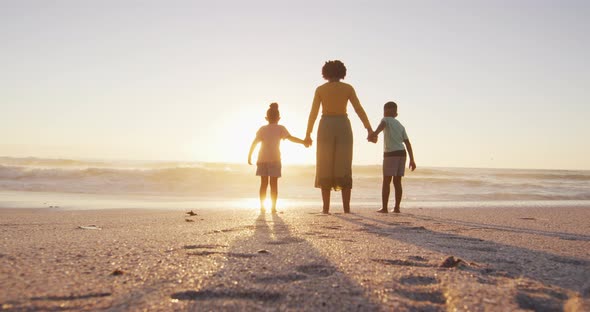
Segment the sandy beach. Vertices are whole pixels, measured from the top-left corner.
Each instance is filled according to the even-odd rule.
[[[199,311],[244,310],[364,311],[590,311],[590,208],[546,208],[408,209],[397,215],[383,215],[367,210],[346,215],[336,209],[327,217],[312,209],[291,209],[275,214],[249,210],[195,210],[197,215],[188,217],[183,210],[156,210],[134,209],[116,210],[0,209],[0,311],[62,311],[66,310],[153,311],[189,310]]]

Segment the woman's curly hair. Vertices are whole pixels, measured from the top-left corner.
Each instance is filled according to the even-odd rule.
[[[327,61],[322,68],[322,75],[324,79],[343,79],[346,75],[346,68],[344,64],[340,61],[338,60],[334,60],[332,61]]]

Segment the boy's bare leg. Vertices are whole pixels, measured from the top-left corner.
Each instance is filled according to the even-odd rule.
[[[393,181],[395,192],[395,203],[394,212],[399,213],[400,211],[400,206],[402,198],[402,192],[403,194],[401,179],[402,181],[402,176],[395,176],[394,178],[393,176]]]
[[[351,192],[351,188],[343,188],[342,191],[342,197],[343,207],[344,213],[350,213],[350,206]]]
[[[275,213],[276,213],[276,204],[278,196],[278,177],[270,177],[271,200],[272,202],[272,212]]]
[[[266,194],[268,183],[268,176],[261,176],[261,183],[259,192],[260,204],[260,209],[263,210],[265,209],[264,204],[266,198]]]
[[[388,204],[390,193],[390,185],[392,180],[392,176],[383,176],[382,193],[382,208],[376,212],[387,213],[388,211]]]
[[[323,212],[324,214],[328,214],[329,213],[331,189],[329,188],[322,188],[321,193],[322,191],[323,208]]]

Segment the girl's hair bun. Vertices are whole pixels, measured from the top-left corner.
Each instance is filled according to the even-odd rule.
[[[280,116],[280,115],[277,102],[274,102],[269,105],[270,106],[268,110],[267,111],[267,117],[269,120],[270,121],[277,121]]]

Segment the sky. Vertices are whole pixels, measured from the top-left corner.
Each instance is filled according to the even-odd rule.
[[[245,163],[250,145],[257,129],[265,124],[265,112],[271,102],[278,102],[282,118],[280,122],[295,136],[303,139],[315,88],[324,83],[320,70],[326,60],[342,60],[349,70],[344,81],[354,87],[374,129],[382,118],[384,102],[392,100],[399,104],[399,118],[410,137],[418,166],[500,168],[575,169],[590,170],[590,133],[588,93],[590,86],[590,2],[586,1],[279,1],[56,1],[0,0],[0,156],[93,159],[160,160]],[[360,120],[349,105],[349,113],[355,137],[354,165],[382,163],[382,136],[377,144],[368,143]],[[315,145],[308,149],[288,141],[282,142],[283,164],[314,164]]]

